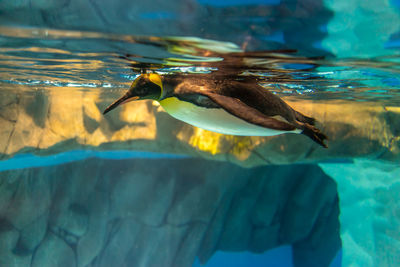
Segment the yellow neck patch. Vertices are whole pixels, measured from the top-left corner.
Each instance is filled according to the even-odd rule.
[[[162,80],[160,75],[155,73],[151,73],[147,75],[149,76],[148,77],[150,81],[158,85],[161,89],[161,91],[159,99],[163,96],[163,87]]]

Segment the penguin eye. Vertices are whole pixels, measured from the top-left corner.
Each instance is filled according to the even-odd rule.
[[[136,88],[136,93],[140,95],[144,95],[146,94],[148,90],[147,89],[145,86],[140,87]]]
[[[136,94],[140,95],[144,95],[148,94],[148,84],[147,82],[143,80],[139,80],[136,85],[135,90]]]
[[[153,80],[149,80],[147,76],[141,76],[135,80],[131,87],[132,93],[132,95],[138,96],[142,99],[152,99],[156,100],[159,99],[162,91],[162,87],[157,83],[156,84]]]

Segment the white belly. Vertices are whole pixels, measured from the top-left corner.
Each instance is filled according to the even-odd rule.
[[[165,111],[175,118],[200,128],[223,134],[245,136],[272,136],[290,132],[295,133],[300,133],[300,130],[290,131],[282,131],[270,129],[255,125],[247,122],[234,116],[222,109],[203,108],[190,103],[189,102],[181,101],[174,97],[170,97],[160,101],[161,106],[163,107]]]

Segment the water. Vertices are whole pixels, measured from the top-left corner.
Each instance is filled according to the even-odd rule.
[[[399,80],[398,76],[400,69],[399,51],[391,48],[396,44],[396,40],[387,42],[391,54],[364,58],[348,58],[338,59],[328,55],[313,57],[302,56],[301,51],[279,49],[262,52],[243,54],[243,50],[238,44],[188,37],[145,37],[94,32],[55,30],[43,28],[27,28],[1,27],[1,82],[4,88],[20,85],[32,92],[38,89],[57,92],[61,88],[68,88],[71,92],[75,90],[84,91],[123,93],[142,69],[152,70],[162,74],[173,73],[206,73],[215,72],[219,69],[227,70],[241,77],[257,77],[262,85],[281,96],[294,96],[298,99],[359,101],[380,103],[384,105],[399,105]]]
[[[398,266],[400,231],[398,165],[400,158],[400,4],[396,1],[235,1],[186,1],[138,3],[119,0],[112,4],[105,1],[91,2],[58,1],[18,2],[7,1],[0,3],[0,193],[0,266],[252,266]],[[130,103],[104,116],[102,112],[109,104],[126,92],[133,80],[143,71],[165,74],[221,75],[227,79],[254,80],[305,114],[317,118],[318,127],[329,136],[328,149],[319,148],[301,136],[288,134],[269,138],[226,136],[202,130],[174,120],[157,103],[149,101]]]

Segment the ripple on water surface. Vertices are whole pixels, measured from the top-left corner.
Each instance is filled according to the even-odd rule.
[[[144,69],[164,73],[178,72],[183,74],[188,73],[213,73],[217,75],[222,72],[237,79],[256,78],[263,86],[281,96],[294,96],[298,99],[364,101],[381,102],[385,105],[398,106],[400,102],[400,57],[395,53],[370,59],[354,58],[338,59],[327,57],[310,58],[302,56],[298,50],[282,50],[255,52],[244,51],[238,46],[232,43],[209,40],[191,37],[148,37],[88,32],[27,28],[0,27],[0,82],[3,90],[16,88],[13,84],[28,91],[37,89],[56,90],[60,87],[78,90],[101,92],[122,91],[127,89],[131,81]]]

